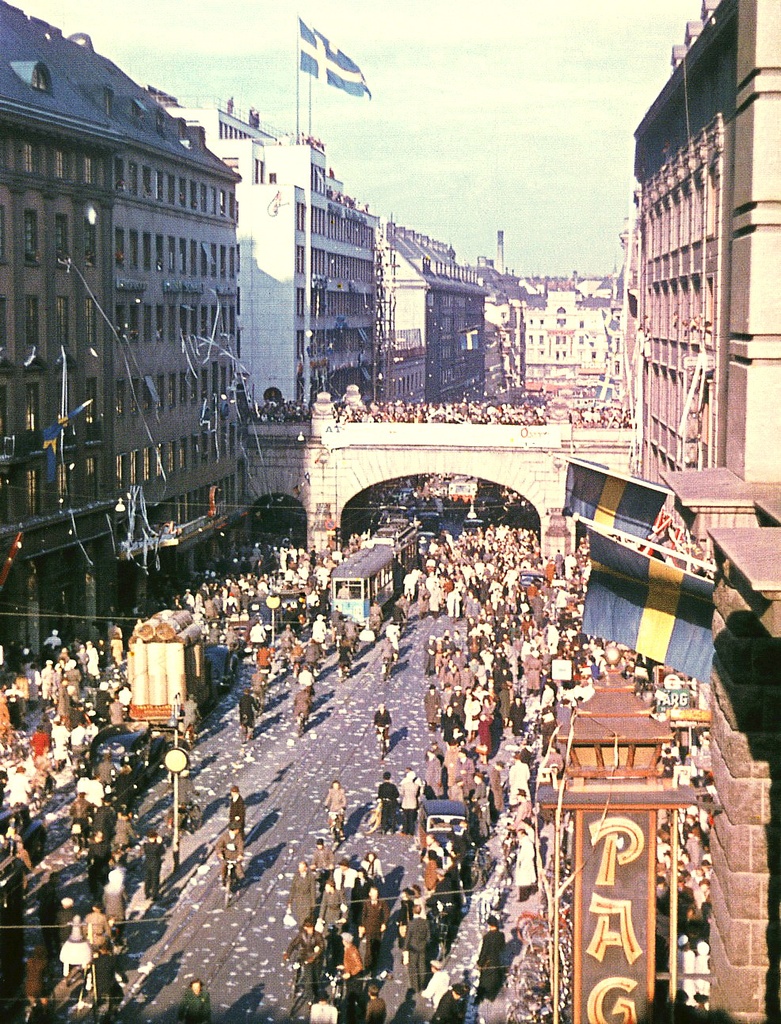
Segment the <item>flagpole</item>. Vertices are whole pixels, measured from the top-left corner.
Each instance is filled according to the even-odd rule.
[[[301,32],[299,15],[296,18],[296,145],[300,140],[300,67],[301,61],[300,40]]]
[[[661,554],[666,558],[671,557],[685,562],[690,566],[694,566],[710,573],[715,572],[715,564],[701,561],[687,554],[655,543],[624,532],[615,528],[604,526],[575,513],[572,517],[575,521],[584,523],[587,527],[604,536],[630,543],[634,547],[639,545],[645,548],[649,548]]]
[[[309,76],[308,91],[308,136],[312,138],[312,75]]]

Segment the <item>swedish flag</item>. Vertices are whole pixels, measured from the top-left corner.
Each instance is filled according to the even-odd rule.
[[[713,582],[636,551],[595,531],[588,530],[592,565],[584,607],[583,629],[586,634],[618,642],[660,663],[703,681],[709,681],[713,651],[711,624],[713,613]]]
[[[641,479],[612,472],[605,466],[583,460],[570,459],[567,476],[564,515],[577,514],[600,525],[618,530],[646,540],[653,531],[653,524],[659,512],[672,492],[667,488]]]

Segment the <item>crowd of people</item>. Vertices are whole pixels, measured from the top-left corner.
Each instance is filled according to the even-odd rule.
[[[403,585],[404,615],[392,615],[389,626],[399,628],[411,617],[431,632],[420,668],[426,682],[421,706],[408,712],[424,717],[430,741],[395,779],[387,769],[378,781],[377,804],[367,831],[377,842],[358,859],[335,855],[322,840],[299,865],[286,908],[297,929],[285,955],[300,965],[300,986],[313,1022],[333,1019],[324,977],[340,979],[347,1024],[382,1024],[386,1010],[378,974],[393,935],[408,975],[409,991],[437,1024],[461,1024],[470,996],[468,979],[449,975],[446,957],[471,892],[470,850],[490,840],[500,820],[511,834],[512,880],[518,901],[534,900],[549,868],[553,844],[535,803],[537,780],[556,778],[564,767],[555,740],[558,707],[589,699],[609,669],[604,643],[582,634],[581,619],[589,569],[588,548],[544,558],[534,533],[502,526],[432,540],[421,567],[409,571]],[[100,997],[111,1007],[121,998],[123,927],[128,898],[126,856],[130,847],[143,845],[145,896],[158,899],[165,842],[157,831],[136,835],[131,802],[114,799],[121,784],[111,765],[80,767],[99,724],[125,722],[131,695],[121,668],[125,652],[121,632],[112,626],[103,644],[87,641],[64,648],[56,632],[46,640],[42,669],[28,657],[0,697],[0,734],[5,755],[5,806],[42,806],[52,791],[73,784],[76,792],[69,811],[76,860],[82,864],[80,897],[63,896],[56,871],[36,891],[41,937],[27,963],[27,994],[31,1013],[45,1020],[53,975],[99,963]],[[176,603],[189,609],[205,631],[239,647],[240,623],[254,621],[257,633],[240,633],[258,661],[253,681],[286,664],[294,672],[293,647],[302,647],[301,670],[315,678],[320,664],[339,641],[339,629],[327,629],[329,576],[339,557],[283,545],[275,553],[274,566],[263,573],[259,558],[251,570],[221,580],[211,575],[183,592]],[[709,814],[697,806],[681,817],[678,892],[670,893],[671,824],[661,819],[657,839],[657,920],[668,920],[672,898],[678,905],[680,1002],[694,1008],[707,1006],[710,901]],[[473,958],[479,980],[473,998],[494,1001],[502,989],[507,968],[501,917],[491,917]],[[394,918],[383,837],[398,830],[419,845],[420,875],[403,890]],[[302,595],[295,626],[282,631],[274,651],[259,615],[265,596],[282,583]],[[444,798],[465,805],[465,830],[444,841],[421,828],[422,800]],[[708,785],[707,734],[666,748],[659,770],[670,775],[685,762],[699,785]],[[215,851],[225,870],[228,861],[244,862],[244,804],[236,786],[228,802],[230,822]],[[210,1021],[206,986],[191,984],[179,1012],[182,1021]],[[325,806],[344,822],[348,796],[336,779],[324,797]],[[12,827],[5,840],[25,876],[33,867]],[[572,681],[555,683],[551,669],[554,658],[571,663]],[[632,652],[624,651],[618,669],[631,678],[635,667]],[[381,614],[375,636],[381,644],[388,636]],[[390,728],[384,704],[374,726]]]
[[[369,402],[360,405],[344,404],[335,406],[336,423],[455,423],[516,425],[544,425],[547,421],[544,406],[529,403],[523,404],[498,403],[474,401],[427,403],[398,400],[390,402]]]

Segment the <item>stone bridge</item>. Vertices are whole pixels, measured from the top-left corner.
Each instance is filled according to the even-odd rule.
[[[326,547],[331,531],[340,526],[342,511],[349,500],[374,484],[417,474],[455,474],[473,477],[509,488],[529,501],[539,513],[544,551],[564,550],[571,542],[571,522],[562,518],[568,455],[608,464],[614,470],[628,473],[631,436],[630,430],[573,428],[566,418],[541,426],[422,423],[336,423],[329,394],[319,394],[310,424],[253,424],[248,445],[248,490],[257,500],[267,495],[288,495],[299,501],[307,514],[308,545]]]

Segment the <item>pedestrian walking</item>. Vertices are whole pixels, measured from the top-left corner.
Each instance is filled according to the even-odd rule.
[[[149,830],[144,846],[144,888],[146,900],[156,900],[159,894],[160,884],[160,878],[164,853],[164,845],[162,839],[155,830]]]
[[[208,992],[200,978],[193,978],[179,1005],[176,1019],[184,1024],[211,1024],[212,1019],[210,997]]]
[[[244,837],[246,814],[245,802],[240,793],[238,785],[233,784],[231,788],[229,796],[228,819],[229,827],[233,827],[237,829],[241,836]]]
[[[482,939],[476,965],[480,973],[480,979],[477,992],[477,998],[478,1002],[484,999],[492,1001],[496,998],[503,984],[505,975],[504,954],[506,942],[504,936],[499,927],[499,920],[492,914],[488,919],[488,929]]]
[[[387,771],[383,773],[383,779],[378,788],[378,798],[380,802],[381,816],[380,830],[386,834],[395,832],[396,824],[396,814],[399,798],[399,790],[391,780],[391,773]]]
[[[291,914],[299,928],[303,926],[304,921],[313,917],[317,898],[317,888],[315,876],[305,861],[299,861],[297,873],[293,877],[288,898],[287,913]]]

